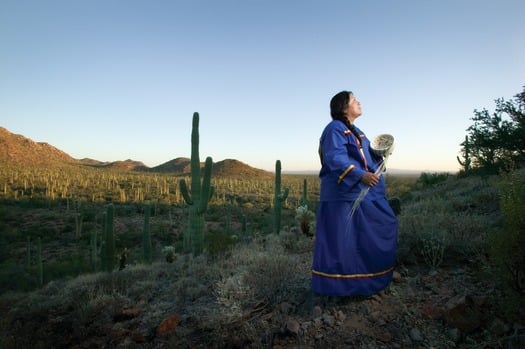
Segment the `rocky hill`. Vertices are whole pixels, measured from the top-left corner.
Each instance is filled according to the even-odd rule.
[[[78,161],[64,152],[49,144],[44,142],[36,142],[21,135],[11,133],[6,129],[0,126],[0,164],[10,164],[18,166],[55,166],[73,164]]]
[[[273,177],[273,173],[252,167],[240,161],[233,159],[226,159],[212,164],[212,175],[218,177],[241,178],[262,178]],[[158,166],[149,169],[146,171],[166,173],[173,173],[185,175],[189,174],[191,170],[191,159],[184,157],[179,157]],[[200,164],[204,167],[204,162]]]
[[[166,173],[170,173],[176,175],[188,175],[190,172],[190,159],[186,157],[179,157],[152,168],[146,166],[143,162],[130,159],[120,161],[108,162],[104,162],[89,158],[75,159],[63,151],[47,143],[37,142],[18,134],[14,134],[0,126],[0,165],[4,165],[46,167],[58,167],[75,165],[80,166],[88,166],[96,168],[120,171],[136,171]],[[244,178],[267,178],[273,176],[273,173],[252,167],[240,161],[232,159],[226,159],[213,164],[212,172],[214,176],[221,177]]]

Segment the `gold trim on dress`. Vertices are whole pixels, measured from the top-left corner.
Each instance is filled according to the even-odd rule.
[[[325,277],[329,278],[344,279],[349,279],[368,278],[373,277],[382,276],[389,273],[389,272],[393,271],[394,267],[392,267],[384,271],[376,273],[362,274],[350,274],[346,275],[340,274],[330,274],[317,271],[313,269],[312,268],[312,273],[316,275]]]
[[[347,175],[355,168],[355,165],[351,164],[338,178],[338,184],[342,182]]]

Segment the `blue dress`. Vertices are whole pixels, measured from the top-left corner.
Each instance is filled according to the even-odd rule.
[[[362,132],[356,128],[361,140],[361,145],[357,138],[341,121],[334,120],[325,127],[321,137],[319,149],[322,165],[319,176],[321,183],[320,201],[317,213],[316,231],[312,270],[312,290],[317,293],[331,296],[372,295],[384,289],[391,281],[396,259],[397,237],[398,224],[397,219],[387,200],[384,178],[380,176],[380,182],[371,188],[355,212],[351,215],[352,206],[362,189],[368,187],[359,180],[365,172],[375,172],[383,160],[370,152],[370,142]]]

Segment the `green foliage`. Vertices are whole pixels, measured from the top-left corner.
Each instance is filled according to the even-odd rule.
[[[238,236],[230,233],[226,231],[227,232],[216,232],[210,235],[208,241],[208,253],[212,256],[216,256],[227,251],[238,242]]]
[[[281,213],[283,205],[287,198],[289,193],[289,189],[288,187],[281,191],[281,161],[277,159],[275,167],[275,181],[274,186],[275,190],[274,195],[274,231],[277,235],[281,229]]]
[[[421,237],[421,249],[424,260],[427,265],[432,268],[436,268],[439,267],[443,260],[446,244],[445,237],[445,233],[440,230],[435,230],[427,232],[422,232]]]
[[[497,227],[500,222],[498,216],[496,179],[492,177],[484,178],[479,177],[457,178],[450,177],[446,182],[442,182],[439,186],[428,186],[413,192],[410,198],[404,201],[402,213],[398,216],[399,227],[398,259],[401,264],[423,263],[433,268],[437,267],[443,264],[450,265],[468,259],[477,259],[484,255],[487,246],[488,232]]]
[[[494,231],[491,237],[491,254],[498,268],[498,274],[505,280],[506,284],[518,294],[525,292],[525,214],[525,171],[516,171],[503,176],[500,186],[500,205],[501,211],[504,217],[504,228]]]
[[[450,174],[445,172],[446,173],[428,173],[424,172],[420,174],[420,176],[417,181],[417,184],[422,187],[432,186],[446,181],[450,176]]]
[[[204,173],[201,185],[201,166],[199,152],[199,113],[194,113],[193,117],[191,139],[191,194],[189,193],[186,182],[184,178],[180,180],[180,189],[186,203],[189,207],[189,224],[184,236],[184,248],[185,252],[191,252],[195,255],[200,254],[204,248],[204,214],[207,209],[209,201],[213,194],[214,189],[211,185],[212,159],[210,156],[206,158],[204,169]]]
[[[495,99],[496,106],[495,110],[492,114],[486,109],[474,111],[473,124],[467,129],[469,142],[465,141],[462,145],[462,153],[467,161],[466,155],[470,154],[468,158],[471,162],[473,169],[477,169],[489,173],[497,173],[501,170],[511,170],[518,167],[523,163],[525,156],[525,86],[523,92],[514,96],[514,100],[505,101],[503,98]]]

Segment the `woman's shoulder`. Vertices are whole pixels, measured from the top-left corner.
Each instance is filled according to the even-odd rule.
[[[339,131],[344,131],[348,129],[346,125],[345,124],[338,120],[332,120],[325,126],[324,130],[326,131],[330,131],[334,130]]]

